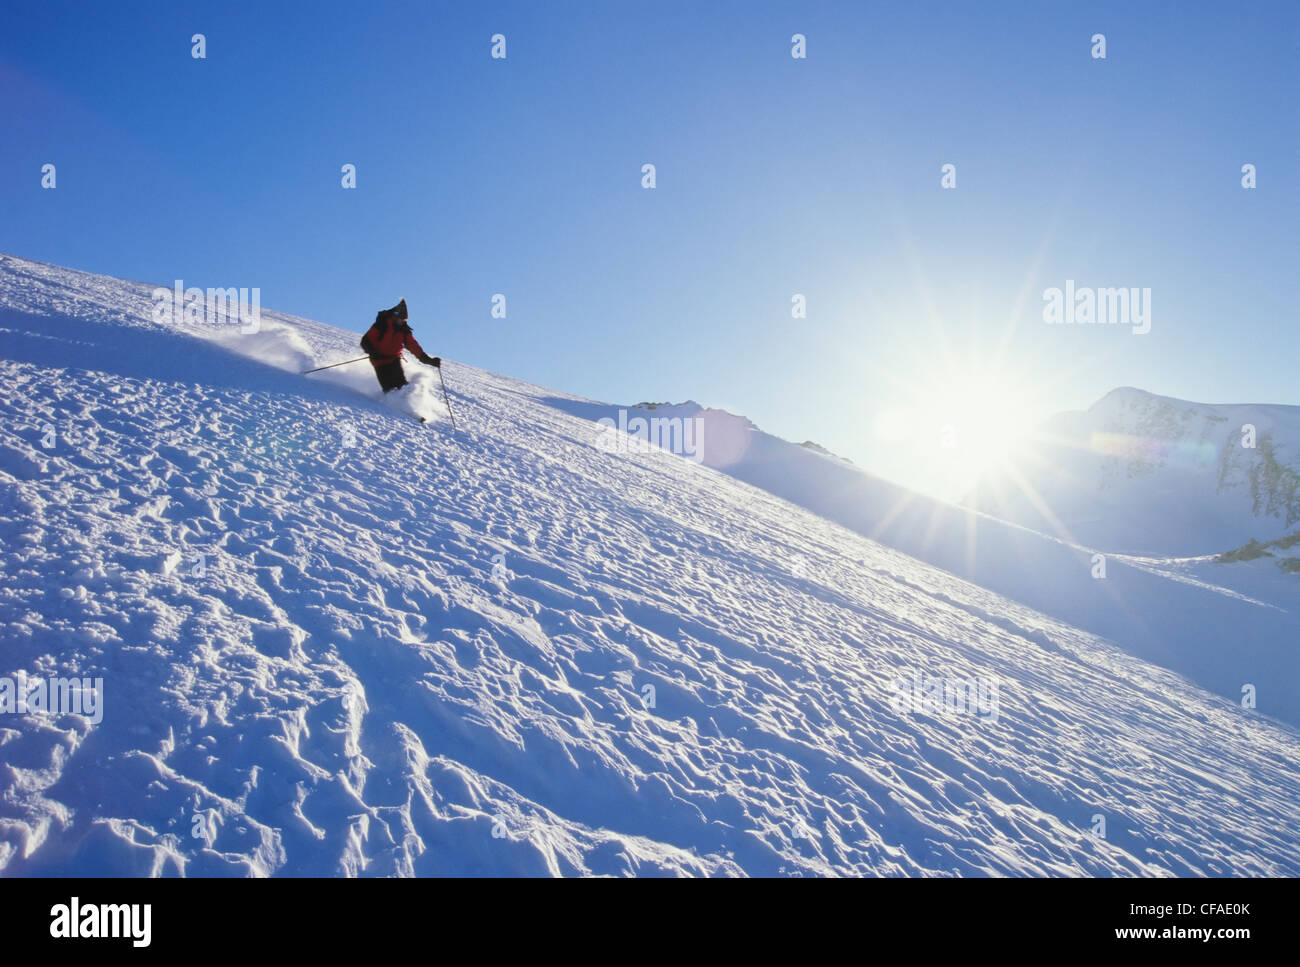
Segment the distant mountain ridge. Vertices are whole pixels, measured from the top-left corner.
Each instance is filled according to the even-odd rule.
[[[962,503],[982,512],[1048,533],[1066,534],[1083,544],[1111,551],[1168,555],[1218,554],[1254,539],[1268,541],[1283,537],[1300,523],[1300,406],[1249,404],[1205,404],[1165,397],[1127,386],[1113,390],[1086,411],[1061,413],[1046,422],[1033,442],[1016,454],[1016,468],[1025,486],[1016,486],[1007,475],[983,481]]]

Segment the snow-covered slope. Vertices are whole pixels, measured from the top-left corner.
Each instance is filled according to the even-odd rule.
[[[1051,534],[1061,529],[1084,544],[1113,551],[1166,556],[1184,556],[1224,552],[1252,540],[1270,541],[1300,530],[1300,407],[1276,405],[1209,405],[1162,397],[1132,387],[1111,391],[1085,412],[1062,413],[1045,423],[1037,439],[1018,455],[1017,466],[1023,485],[999,478],[982,485],[966,502],[977,509]]]
[[[375,399],[367,381],[338,370],[303,379],[287,369],[353,356],[356,335],[266,312],[258,337],[221,337],[151,323],[150,288],[0,255],[0,675],[103,677],[102,716],[0,713],[0,870],[7,874],[76,873],[1127,874],[1300,874],[1300,735],[1089,634],[944,572],[687,458],[604,449],[573,398],[454,363],[446,367],[461,432],[442,422],[424,426]],[[895,683],[914,677],[975,684],[983,701],[966,712],[907,708]]]
[[[745,418],[697,404],[643,404],[624,410],[603,404],[554,398],[548,402],[573,413],[653,437],[653,424],[642,426],[635,419],[700,421],[701,428],[680,438],[696,445],[695,459],[849,529],[1077,627],[1113,641],[1131,653],[1175,671],[1229,699],[1239,699],[1245,686],[1255,686],[1260,708],[1300,727],[1300,613],[1297,609],[1297,577],[1274,566],[1277,556],[1224,565],[1213,555],[1185,558],[1117,554],[1107,547],[1089,547],[906,490],[819,449],[792,443],[763,432]],[[676,442],[661,426],[659,437]]]

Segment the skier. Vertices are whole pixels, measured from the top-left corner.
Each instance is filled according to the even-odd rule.
[[[402,349],[406,348],[422,363],[440,368],[441,362],[440,357],[431,357],[426,354],[415,339],[407,320],[407,307],[403,298],[395,307],[378,312],[374,323],[361,339],[360,346],[369,356],[379,382],[385,393],[407,384],[401,360]]]

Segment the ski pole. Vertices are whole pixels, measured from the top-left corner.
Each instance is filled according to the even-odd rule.
[[[444,400],[447,407],[454,431],[456,429],[456,425],[453,412],[451,408],[443,375],[441,365],[438,370],[444,396]]]
[[[305,371],[302,374],[304,375],[331,368],[363,360],[370,358],[367,356],[357,357],[357,358],[338,363],[328,365]]]

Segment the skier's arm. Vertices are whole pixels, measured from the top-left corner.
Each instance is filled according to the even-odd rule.
[[[408,331],[404,337],[404,343],[407,349],[422,363],[440,367],[440,358],[436,357],[431,357],[426,354],[415,339],[412,333]]]

